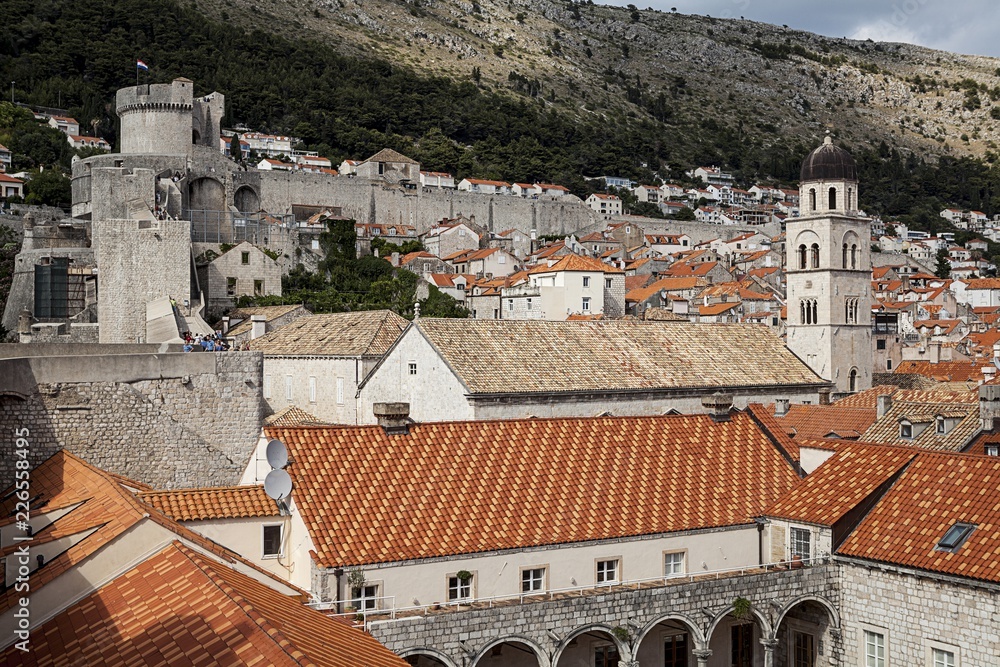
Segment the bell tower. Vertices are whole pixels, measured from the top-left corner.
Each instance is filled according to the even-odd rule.
[[[854,393],[872,386],[870,221],[858,211],[858,182],[856,162],[847,151],[833,144],[831,137],[826,135],[823,144],[808,155],[802,164],[800,175],[800,217],[789,219],[786,226],[787,346],[820,376],[834,383],[838,393]]]

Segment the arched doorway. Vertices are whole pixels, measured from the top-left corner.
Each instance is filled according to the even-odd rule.
[[[627,660],[629,647],[626,638],[620,640],[614,635],[630,631],[626,629],[613,629],[606,626],[594,625],[578,629],[564,639],[553,658],[552,667],[615,667]]]
[[[255,213],[261,210],[260,203],[260,199],[256,191],[251,186],[243,185],[237,189],[234,195],[234,205],[240,212],[247,213]]]
[[[529,640],[521,637],[510,637],[498,639],[489,643],[481,650],[470,663],[471,667],[546,667],[545,660],[539,657],[545,655],[541,647]]]
[[[193,211],[226,211],[225,196],[225,189],[222,183],[212,178],[203,177],[194,180],[190,183],[188,193],[188,208]]]
[[[704,645],[704,639],[696,624],[689,619],[678,615],[671,615],[650,623],[637,638],[636,657],[640,665],[661,665],[665,667],[694,667],[697,663],[693,652]]]
[[[709,648],[715,662],[714,656],[723,656],[723,661],[719,663],[734,667],[756,667],[765,664],[763,658],[765,649],[760,640],[771,636],[771,627],[766,617],[750,604],[745,609],[741,603],[747,602],[739,597],[726,612],[719,615],[714,619],[707,632]]]
[[[774,664],[792,667],[815,667],[828,661],[837,649],[834,645],[833,630],[838,630],[840,626],[839,614],[833,604],[823,598],[815,597],[804,597],[790,602],[780,613],[777,625]]]
[[[426,648],[419,648],[403,652],[400,655],[407,663],[414,667],[456,667],[454,663],[443,654],[434,649]]]

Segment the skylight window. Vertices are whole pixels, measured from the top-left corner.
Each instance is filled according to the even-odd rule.
[[[961,547],[971,534],[975,527],[974,525],[962,523],[956,523],[946,532],[944,536],[937,545],[936,550],[948,551],[954,553]]]

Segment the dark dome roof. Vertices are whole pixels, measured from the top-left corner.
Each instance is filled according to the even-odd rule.
[[[800,181],[827,180],[858,180],[856,163],[852,156],[845,150],[833,144],[830,136],[826,136],[822,145],[810,153],[802,163],[800,174]]]

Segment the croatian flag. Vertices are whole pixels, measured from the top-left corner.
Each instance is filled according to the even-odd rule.
[[[136,64],[137,69],[144,70],[148,71],[149,67],[142,60],[138,60],[137,59]]]

